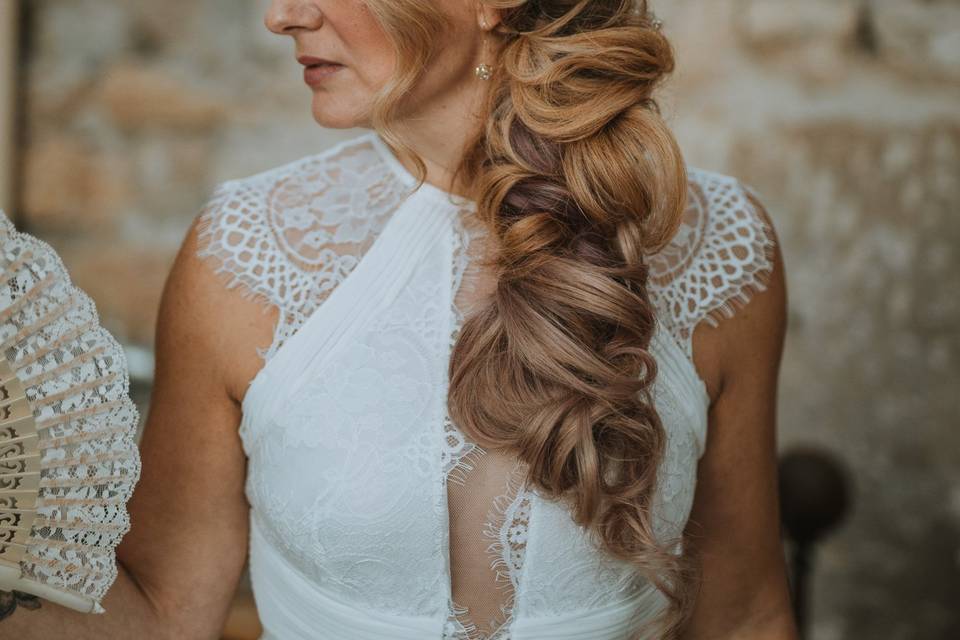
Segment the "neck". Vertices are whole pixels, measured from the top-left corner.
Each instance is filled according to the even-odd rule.
[[[464,89],[444,99],[430,101],[431,107],[425,112],[418,112],[415,117],[404,119],[397,130],[397,134],[423,161],[426,167],[426,182],[446,192],[469,198],[473,195],[467,192],[462,177],[453,184],[453,175],[462,158],[468,144],[482,125],[482,119],[476,108],[484,103],[485,84],[473,78]],[[411,174],[416,175],[416,167],[410,158],[398,156],[398,159]]]

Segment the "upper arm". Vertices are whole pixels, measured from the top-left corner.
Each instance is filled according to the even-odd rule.
[[[142,475],[128,505],[132,526],[118,548],[118,558],[168,624],[172,637],[218,637],[246,557],[248,529],[248,505],[244,496],[245,458],[237,430],[241,415],[239,406],[229,391],[230,346],[235,340],[235,295],[227,291],[208,264],[197,257],[197,225],[193,222],[165,284],[158,315],[155,346],[156,356],[155,379],[145,428],[140,444]]]
[[[692,548],[697,552],[702,572],[701,588],[686,638],[794,638],[779,525],[776,437],[776,405],[779,370],[786,327],[787,298],[783,260],[778,241],[774,243],[771,268],[763,277],[764,286],[757,288],[733,315],[714,326],[700,325],[694,335],[694,350],[709,375],[708,385],[716,390],[709,410],[707,448],[699,464],[697,487],[688,527]],[[760,204],[751,198],[756,213],[767,222],[770,234],[774,233],[769,217]]]

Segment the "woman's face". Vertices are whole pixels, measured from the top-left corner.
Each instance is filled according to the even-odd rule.
[[[296,58],[304,67],[304,81],[313,93],[313,118],[322,126],[332,128],[370,127],[369,110],[375,94],[392,76],[396,62],[396,55],[388,38],[364,0],[273,0],[263,20],[272,32],[293,37]],[[406,99],[408,105],[417,105],[417,112],[403,115],[421,118],[431,116],[431,110],[448,109],[455,103],[457,94],[475,86],[472,70],[478,59],[481,38],[475,0],[444,0],[437,5],[448,13],[454,25],[441,44],[441,52],[427,70],[416,88]],[[337,64],[332,66],[315,66],[310,58],[327,60]]]

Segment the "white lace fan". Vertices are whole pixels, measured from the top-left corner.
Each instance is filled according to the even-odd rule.
[[[130,526],[126,504],[140,475],[140,461],[135,439],[140,414],[129,397],[129,380],[124,353],[115,339],[100,325],[94,302],[72,283],[60,258],[48,244],[18,230],[0,209],[0,475],[0,590],[19,590],[83,612],[103,613],[100,602],[117,575],[115,548]]]

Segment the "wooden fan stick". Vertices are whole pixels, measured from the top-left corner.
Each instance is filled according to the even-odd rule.
[[[29,592],[75,610],[87,612],[102,609],[95,603],[76,594],[46,584],[24,583],[20,562],[26,554],[28,541],[37,517],[36,509],[40,480],[39,466],[40,456],[34,412],[25,393],[24,387],[6,359],[0,358],[0,590],[6,591],[29,588]]]
[[[36,514],[36,504],[39,491],[40,456],[34,413],[23,386],[6,359],[0,359],[0,587],[10,579],[20,577],[20,561],[26,553],[26,547]]]

